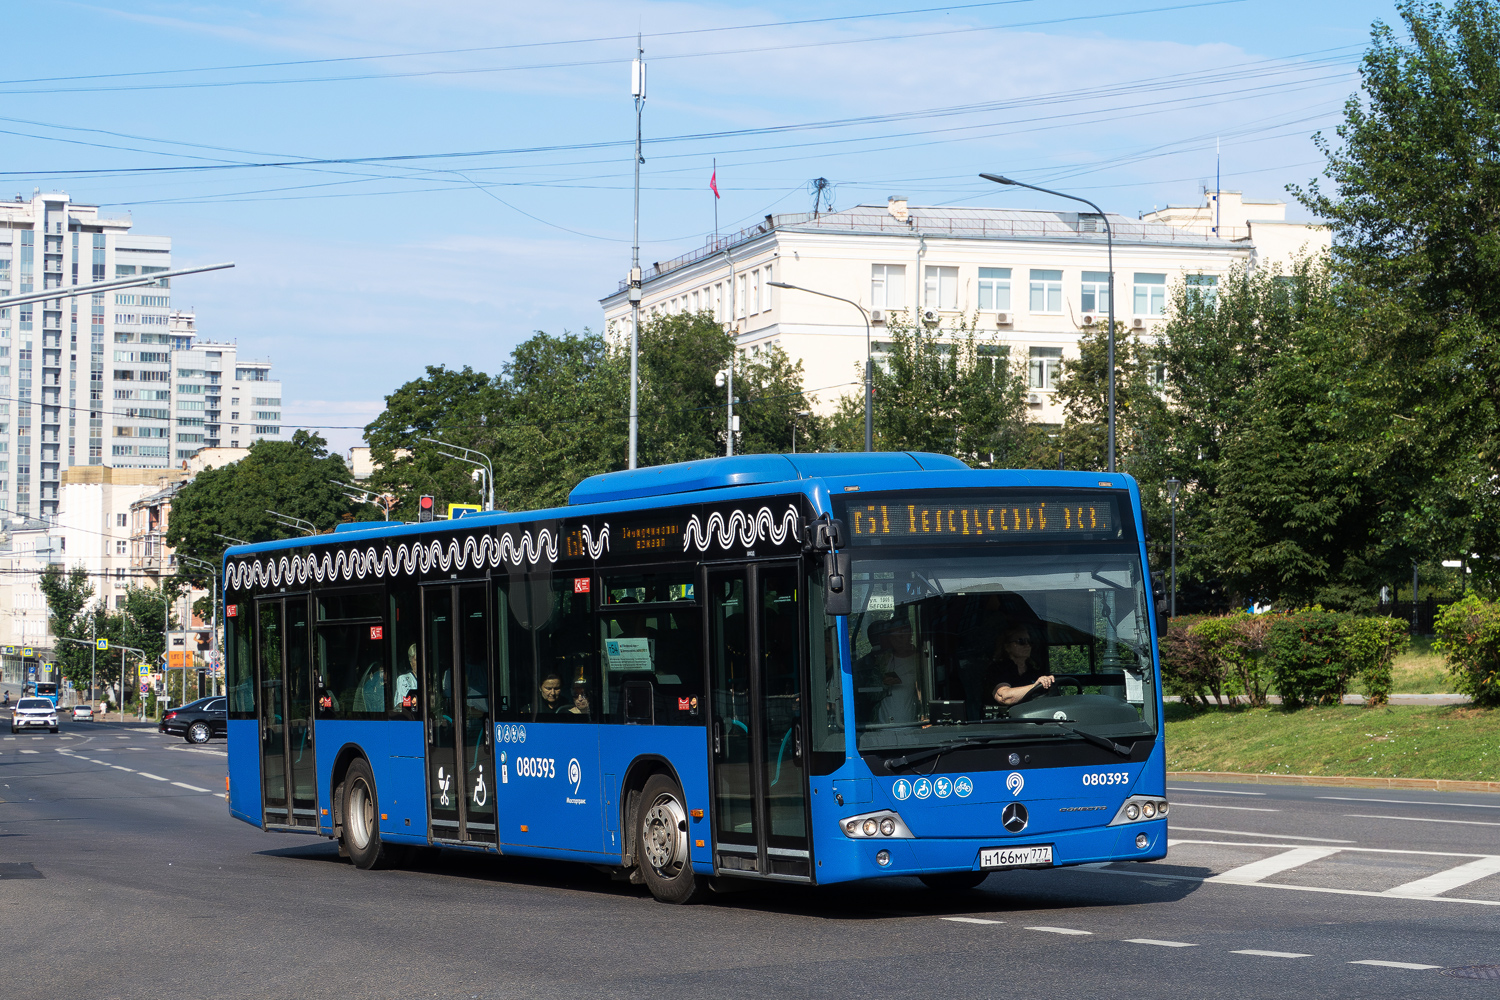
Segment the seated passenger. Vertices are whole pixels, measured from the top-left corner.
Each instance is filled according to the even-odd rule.
[[[418,687],[417,672],[418,647],[413,643],[407,650],[408,670],[397,676],[394,691],[393,708],[398,708],[417,709],[416,692]]]
[[[1041,672],[1032,659],[1033,642],[1030,630],[1024,625],[1014,623],[1001,631],[996,647],[990,675],[990,692],[994,703],[1004,706],[1011,706],[1041,695],[1055,683],[1053,675]]]
[[[587,694],[587,679],[578,677],[573,684],[573,699],[571,707],[567,708],[568,713],[586,718],[590,715],[590,704]]]
[[[571,711],[572,706],[563,700],[563,684],[560,677],[555,673],[549,673],[544,679],[540,687],[540,701],[537,708],[537,716],[553,715]]]

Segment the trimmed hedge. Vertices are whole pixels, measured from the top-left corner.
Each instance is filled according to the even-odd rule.
[[[1166,690],[1191,704],[1208,704],[1208,696],[1244,695],[1252,705],[1263,706],[1273,688],[1286,708],[1295,709],[1307,704],[1338,704],[1354,679],[1361,678],[1368,692],[1367,705],[1386,704],[1392,684],[1391,671],[1395,657],[1407,646],[1406,623],[1398,619],[1360,617],[1315,607],[1288,614],[1234,614],[1218,617],[1179,618],[1170,623],[1160,646]]]
[[[1476,704],[1488,707],[1500,706],[1500,603],[1484,601],[1471,594],[1463,600],[1443,608],[1434,623],[1437,637],[1434,647],[1446,657],[1450,671],[1460,692],[1469,695]]]

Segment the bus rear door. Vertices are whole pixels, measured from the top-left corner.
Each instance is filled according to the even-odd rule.
[[[434,841],[494,845],[497,834],[492,700],[491,695],[487,584],[480,582],[457,584],[445,583],[423,587],[423,603],[427,762],[431,836]]]
[[[707,631],[710,663],[711,744],[716,869],[723,872],[805,880],[811,879],[808,795],[802,721],[805,645],[800,626],[799,566],[795,563],[769,563],[708,570]]]

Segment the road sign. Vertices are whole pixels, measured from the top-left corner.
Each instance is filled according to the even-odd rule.
[[[35,655],[35,651],[33,647],[23,647],[22,656],[26,658],[33,658]]]
[[[109,647],[109,642],[107,638],[101,638],[96,640],[96,649],[100,651],[107,651]]]
[[[150,672],[148,663],[138,663],[138,676],[144,679]]]
[[[181,669],[191,665],[190,657],[190,653],[183,651],[173,651],[168,653],[168,669]]]
[[[16,646],[7,645],[7,646],[0,647],[0,653],[7,655],[16,655]]]
[[[450,503],[448,506],[448,516],[450,520],[481,513],[481,506],[473,504],[466,504]]]

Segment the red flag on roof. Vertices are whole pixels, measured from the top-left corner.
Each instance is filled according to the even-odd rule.
[[[716,168],[711,177],[710,184],[709,186],[717,199],[722,198],[716,183]]]

